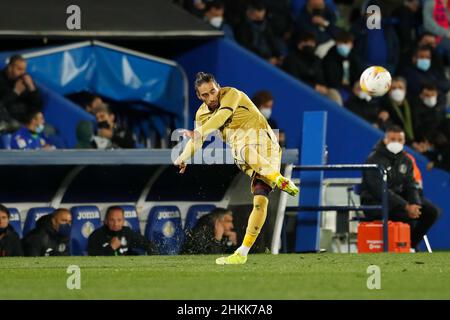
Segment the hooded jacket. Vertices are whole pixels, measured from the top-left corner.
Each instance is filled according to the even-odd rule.
[[[386,147],[382,140],[375,145],[373,152],[369,156],[365,163],[368,164],[377,164],[387,170],[388,196],[389,210],[402,209],[408,204],[421,204],[419,193],[418,186],[414,179],[413,164],[404,151],[397,154],[391,153]],[[361,204],[380,204],[382,199],[381,192],[381,185],[382,179],[377,171],[370,170],[363,173],[363,179],[361,189]]]
[[[27,234],[22,240],[23,249],[26,256],[66,256],[70,255],[69,243],[70,237],[59,235],[57,231],[53,229],[52,220],[53,215],[49,214],[41,217],[36,223],[36,228]]]

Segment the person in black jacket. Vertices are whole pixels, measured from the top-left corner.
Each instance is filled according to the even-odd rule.
[[[114,149],[119,148],[126,149],[135,148],[135,143],[132,132],[128,129],[121,126],[115,121],[115,116],[109,107],[105,104],[100,104],[94,111],[97,122],[97,128],[98,126],[97,135],[93,138],[95,147],[98,149]]]
[[[359,80],[360,71],[357,64],[353,51],[354,40],[352,34],[346,31],[342,31],[337,34],[335,39],[336,45],[331,48],[323,60],[323,67],[326,86],[337,89],[346,89],[351,92],[352,84],[357,80]]]
[[[231,211],[221,208],[216,208],[210,213],[201,217],[193,229],[186,232],[186,237],[181,252],[183,254],[215,254],[232,253],[237,247],[237,243],[236,234],[233,230],[233,219]]]
[[[435,222],[440,214],[434,206],[429,206],[427,202],[422,203],[418,186],[414,178],[413,163],[403,150],[405,142],[405,133],[400,127],[394,125],[386,130],[385,138],[377,144],[375,148],[366,161],[367,164],[377,164],[388,171],[388,175],[387,179],[388,189],[389,219],[393,221],[402,221],[410,224],[411,228],[411,247],[415,249],[423,237]],[[381,178],[378,172],[374,171],[364,171],[361,189],[361,203],[364,205],[373,205],[381,203]],[[366,216],[375,220],[381,218],[381,212],[366,212]]]
[[[0,73],[0,131],[5,131],[9,132],[17,130],[24,116],[31,110],[41,110],[42,106],[42,99],[30,75],[26,74],[26,61],[21,55],[14,55],[9,58],[8,65]]]
[[[235,28],[235,37],[238,43],[249,50],[253,52],[274,65],[279,65],[281,60],[280,59],[281,54],[279,44],[272,30],[271,26],[266,17],[266,7],[263,1],[259,0],[252,0],[248,6],[246,13],[246,18]]]
[[[10,213],[8,209],[4,205],[0,204],[0,257],[11,256],[23,256],[23,253],[19,237],[18,235],[11,225],[9,225],[10,217]]]
[[[71,224],[72,220],[70,211],[67,209],[61,208],[56,210],[51,214],[43,216],[36,222],[36,228],[28,233],[22,240],[22,245],[26,256],[66,256],[70,255],[70,246],[69,248]]]
[[[88,238],[88,255],[93,256],[112,256],[137,255],[136,249],[142,250],[149,254],[158,254],[157,250],[155,246],[143,236],[139,233],[124,225],[125,221],[125,217],[124,210],[119,206],[112,206],[107,209],[103,226],[95,230]]]
[[[297,40],[297,45],[296,49],[287,55],[283,62],[282,68],[289,74],[310,86],[321,94],[326,96],[342,106],[342,99],[338,91],[326,86],[322,63],[319,57],[315,55],[315,51],[317,43],[316,40],[316,36],[312,33],[308,32],[300,35]]]

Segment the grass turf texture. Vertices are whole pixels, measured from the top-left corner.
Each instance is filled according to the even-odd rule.
[[[268,254],[250,255],[246,265],[233,266],[218,266],[214,264],[216,256],[151,256],[129,257],[0,258],[0,299],[450,299],[450,253],[417,253],[413,254],[286,254],[277,256]],[[65,273],[68,266],[75,264],[81,268],[81,290],[68,290],[65,285],[69,274]],[[367,279],[371,275],[366,273],[368,265],[378,265],[381,269],[381,290],[369,290],[366,285]]]

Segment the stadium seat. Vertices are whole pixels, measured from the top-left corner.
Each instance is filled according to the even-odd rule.
[[[160,254],[165,255],[171,255],[178,254],[180,249],[183,237],[181,221],[181,215],[179,209],[175,206],[155,206],[150,211],[148,215],[147,224],[145,230],[145,237],[154,243],[158,249]]]
[[[26,217],[23,229],[23,234],[24,236],[29,232],[35,228],[36,222],[40,217],[45,215],[50,214],[54,211],[54,208],[50,207],[35,207],[29,209]]]
[[[71,236],[71,243],[70,241],[72,255],[87,255],[87,243],[89,235],[96,229],[102,225],[100,215],[99,209],[95,206],[76,206],[71,208],[72,219]]]
[[[125,214],[125,225],[131,228],[132,230],[140,233],[140,226],[138,217],[136,207],[132,205],[123,205],[120,207],[124,210]]]
[[[198,220],[199,219],[203,216],[209,213],[217,207],[214,205],[192,205],[188,210],[186,217],[184,228],[185,232],[194,228]]]
[[[20,214],[17,208],[9,208],[8,209],[10,213],[10,223],[9,223],[14,229],[16,231],[20,238],[22,238],[22,232]]]
[[[0,134],[0,149],[10,149],[10,145],[12,134]]]

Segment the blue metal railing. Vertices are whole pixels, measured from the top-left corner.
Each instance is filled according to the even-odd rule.
[[[340,165],[297,165],[293,167],[293,170],[302,171],[366,171],[371,170],[378,171],[382,179],[381,190],[382,200],[381,205],[341,206],[290,206],[286,207],[286,212],[301,211],[335,211],[352,210],[357,211],[382,210],[383,229],[383,251],[388,253],[388,198],[387,175],[387,171],[378,165],[374,164],[344,164]]]

